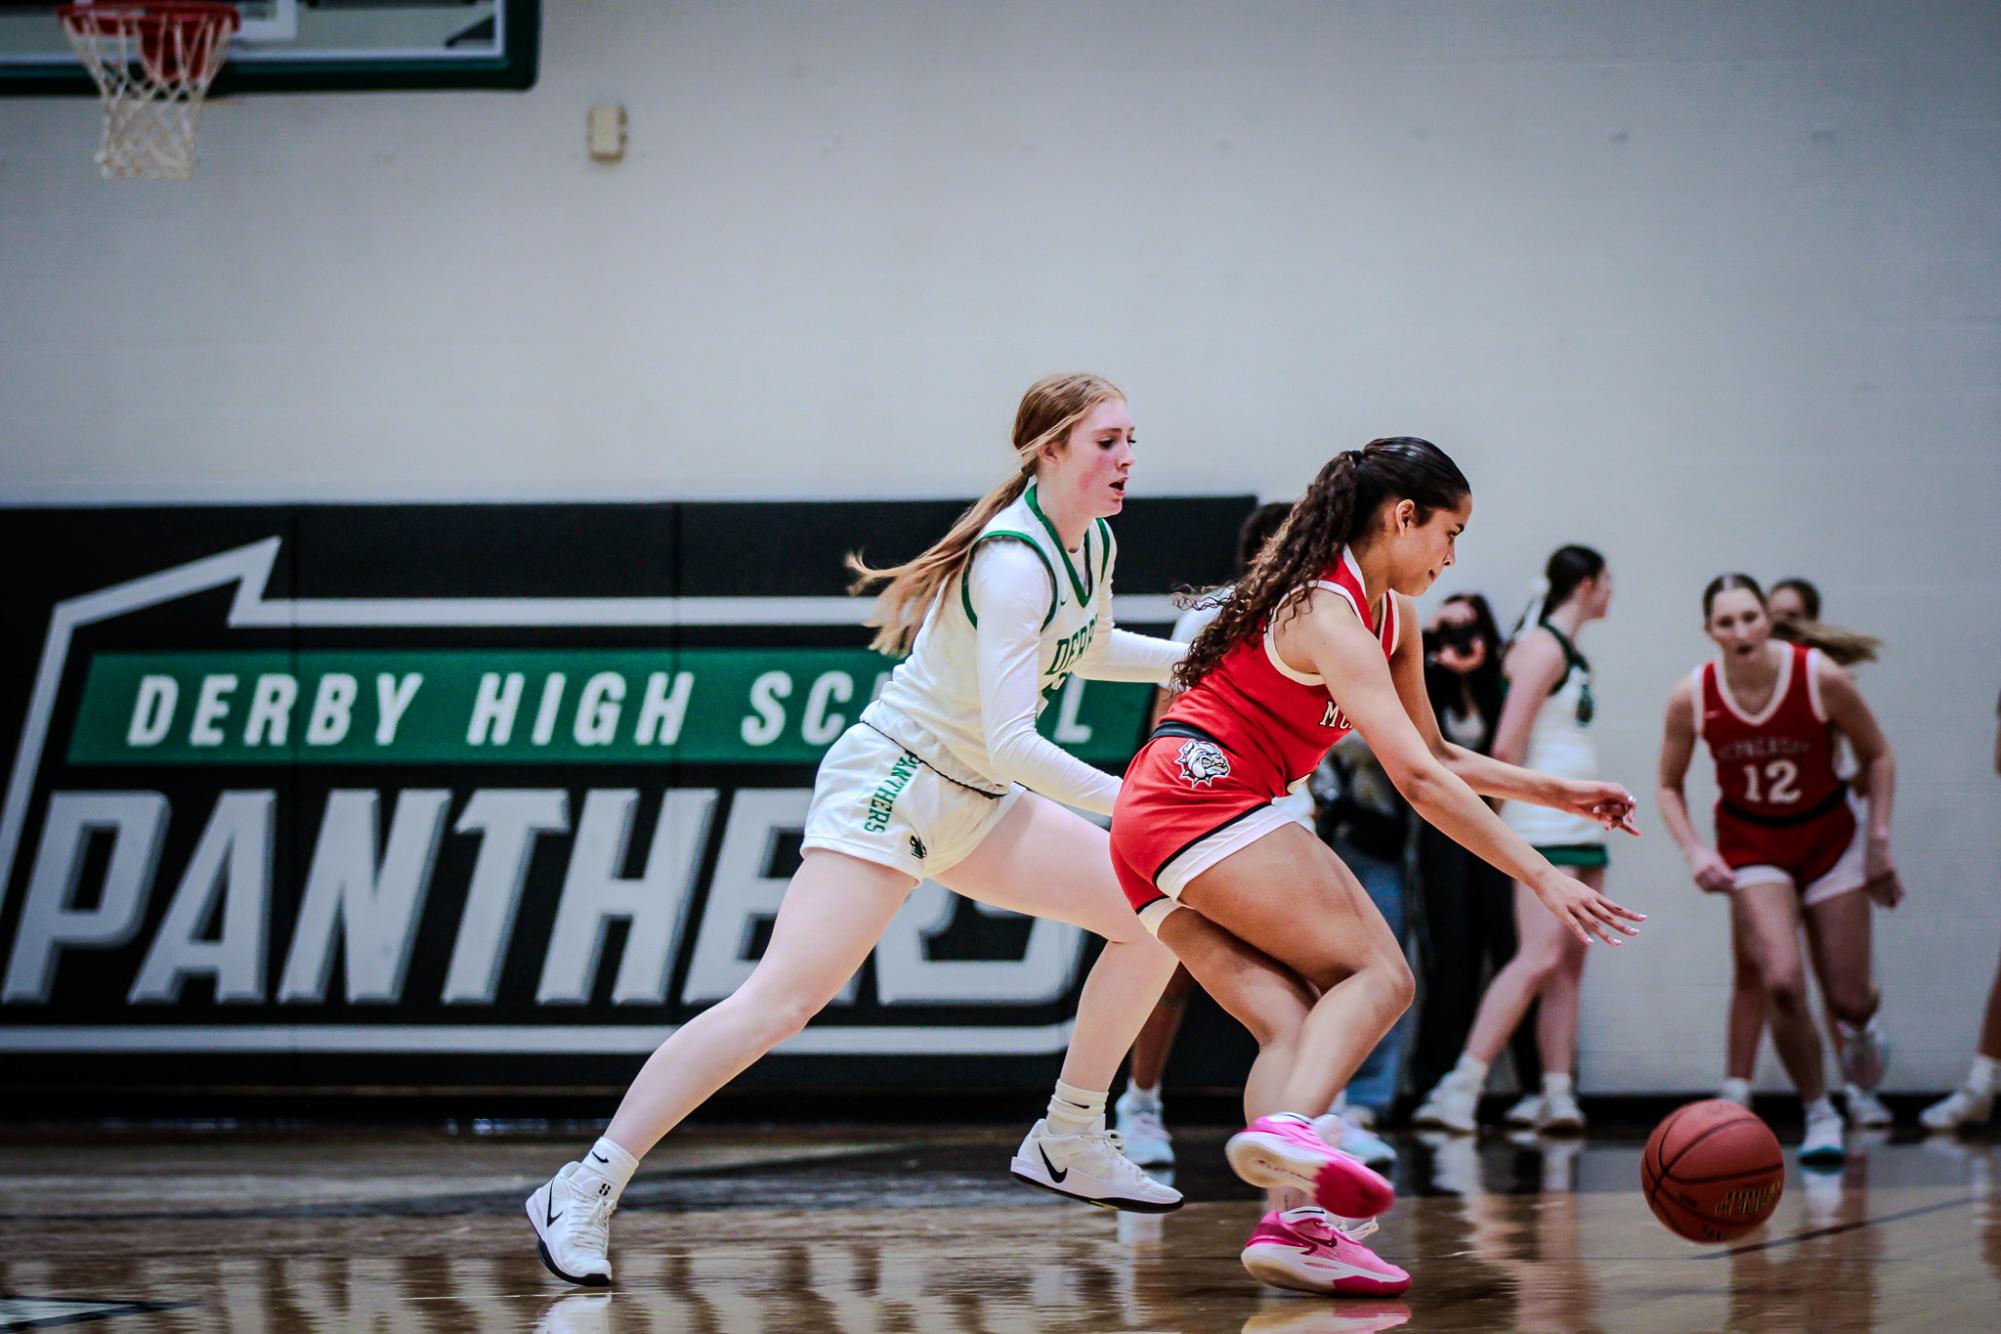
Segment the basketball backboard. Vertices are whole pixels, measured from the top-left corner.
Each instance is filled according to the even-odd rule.
[[[537,69],[540,0],[235,0],[244,21],[213,89],[216,95],[326,91],[417,90],[481,88],[524,89],[533,85]],[[59,0],[0,0],[0,96],[95,94],[95,86],[69,46],[55,14]]]

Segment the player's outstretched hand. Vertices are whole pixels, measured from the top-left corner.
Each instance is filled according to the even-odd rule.
[[[1637,926],[1628,924],[1645,921],[1644,915],[1620,906],[1582,882],[1552,868],[1532,886],[1538,898],[1577,938],[1588,943],[1596,939],[1615,946],[1623,943],[1614,932],[1632,937],[1638,934]]]
[[[1698,887],[1708,893],[1726,893],[1735,886],[1735,872],[1716,850],[1704,847],[1697,852],[1692,863],[1693,878]]]
[[[1888,840],[1870,838],[1865,847],[1865,890],[1876,903],[1886,909],[1894,909],[1903,899],[1904,891],[1892,857]]]
[[[1618,783],[1600,781],[1574,780],[1563,783],[1562,804],[1557,808],[1598,823],[1609,831],[1621,830],[1637,837],[1639,833],[1633,818],[1637,803],[1632,793]]]

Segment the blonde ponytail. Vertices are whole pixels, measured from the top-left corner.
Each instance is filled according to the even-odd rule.
[[[960,515],[946,535],[917,557],[902,564],[878,568],[868,565],[858,552],[848,554],[846,565],[856,576],[848,590],[855,595],[881,584],[866,624],[876,629],[870,647],[889,655],[906,654],[933,602],[953,578],[960,576],[980,532],[995,515],[1019,498],[1033,479],[1043,449],[1064,442],[1072,428],[1100,404],[1125,397],[1122,390],[1105,378],[1078,371],[1045,376],[1027,389],[1018,408],[1013,437],[1018,469]]]
[[[1775,620],[1772,632],[1774,636],[1787,642],[1821,650],[1829,660],[1842,667],[1878,660],[1882,640],[1871,635],[1825,624],[1816,620]]]

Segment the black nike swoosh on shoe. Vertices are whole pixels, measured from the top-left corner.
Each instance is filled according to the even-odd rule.
[[[545,1206],[546,1217],[544,1226],[551,1225],[565,1215],[553,1212],[553,1193],[552,1191]]]
[[[1052,1180],[1058,1183],[1062,1182],[1067,1178],[1068,1168],[1061,1171],[1056,1169],[1053,1163],[1048,1157],[1046,1151],[1042,1146],[1038,1145],[1038,1151]]]

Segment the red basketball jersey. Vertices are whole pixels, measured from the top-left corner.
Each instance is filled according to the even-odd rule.
[[[1202,730],[1237,757],[1265,769],[1261,776],[1275,795],[1309,776],[1330,748],[1352,729],[1319,675],[1297,672],[1280,658],[1268,623],[1261,634],[1236,644],[1195,687],[1178,697],[1164,718]],[[1345,597],[1367,629],[1378,637],[1387,658],[1395,650],[1399,631],[1395,594],[1385,594],[1382,625],[1376,623],[1361,572],[1351,552],[1346,550],[1321,573],[1316,585]]]
[[[1772,699],[1758,715],[1749,714],[1730,696],[1718,662],[1707,662],[1694,671],[1696,730],[1708,742],[1715,764],[1721,805],[1758,818],[1784,820],[1810,813],[1836,800],[1844,786],[1836,771],[1836,742],[1814,679],[1819,652],[1799,645],[1784,645],[1786,652]]]

